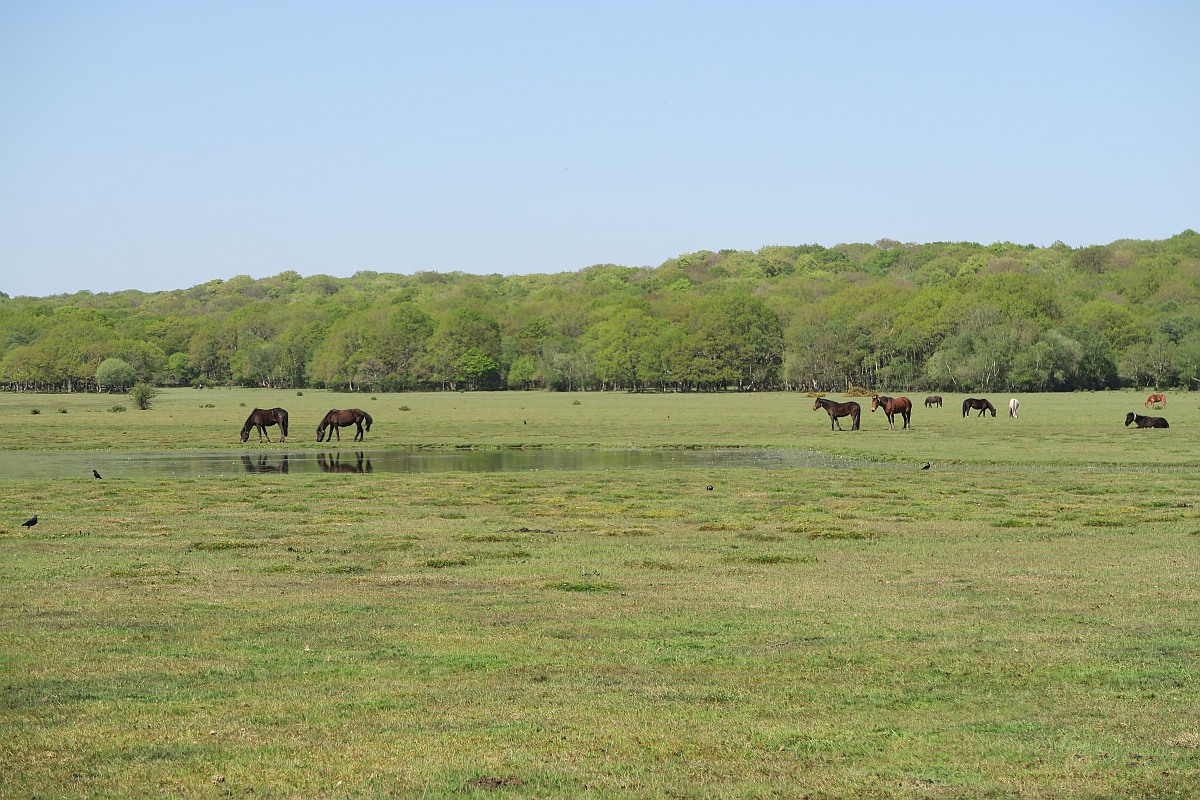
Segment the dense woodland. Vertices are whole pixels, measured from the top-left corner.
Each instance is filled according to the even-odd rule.
[[[753,251],[687,253],[652,269],[599,265],[569,273],[510,276],[422,272],[406,275],[361,271],[347,279],[287,272],[258,281],[244,276],[166,292],[79,293],[40,298],[0,294],[0,385],[22,391],[122,391],[132,384],[393,390],[465,389],[638,390],[690,391],[795,389],[839,392],[852,386],[881,391],[1053,391],[1139,386],[1195,388],[1200,384],[1200,234],[1190,230],[1163,241],[1124,240],[1092,247],[959,243],[772,246]]]

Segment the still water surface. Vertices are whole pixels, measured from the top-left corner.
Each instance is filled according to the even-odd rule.
[[[851,468],[867,466],[869,462],[810,451],[746,449],[688,450],[581,450],[417,451],[381,450],[289,451],[106,451],[0,452],[0,480],[90,477],[94,468],[105,478],[151,478],[216,476],[252,473],[315,473],[320,472],[379,473],[488,472],[671,469],[689,468],[713,470],[747,468],[769,469],[822,468]]]

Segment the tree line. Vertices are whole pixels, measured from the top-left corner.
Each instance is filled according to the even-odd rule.
[[[839,391],[854,386],[881,391],[1061,391],[1139,386],[1194,388],[1200,381],[1200,234],[1189,230],[1163,241],[1122,240],[1101,246],[878,242],[867,244],[781,246],[684,254],[655,267],[594,266],[574,272],[520,276],[421,272],[405,275],[361,271],[346,279],[289,272],[258,280],[243,276],[167,292],[78,293],[46,297],[0,297],[0,385],[12,391],[116,391],[138,382],[161,386],[224,385],[376,391],[541,389],[566,390],[752,391],[771,390]]]

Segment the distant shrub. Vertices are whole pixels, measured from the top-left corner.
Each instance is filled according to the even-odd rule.
[[[107,410],[110,412],[125,412],[127,408],[123,405],[118,404],[114,405]]]
[[[296,394],[296,396],[303,396],[303,391],[297,391]]]
[[[68,410],[65,408],[59,408],[59,413],[63,414],[67,414]]]
[[[403,405],[399,407],[400,412],[401,411],[406,412],[411,410],[409,406],[405,405]]]
[[[30,410],[31,415],[36,415],[41,414],[40,409],[34,408]]]
[[[130,400],[138,410],[146,410],[150,408],[154,399],[158,393],[154,387],[145,383],[137,383],[132,387],[128,393]]]
[[[575,400],[574,400],[572,404],[576,406],[581,405],[581,401],[577,399]]]

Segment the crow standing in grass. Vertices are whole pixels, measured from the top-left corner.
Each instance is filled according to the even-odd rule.
[[[103,478],[102,477],[98,471],[94,469],[92,470],[94,478],[99,479]]]
[[[38,520],[38,516],[35,514],[33,517],[21,524],[24,527],[31,527],[37,524]]]

